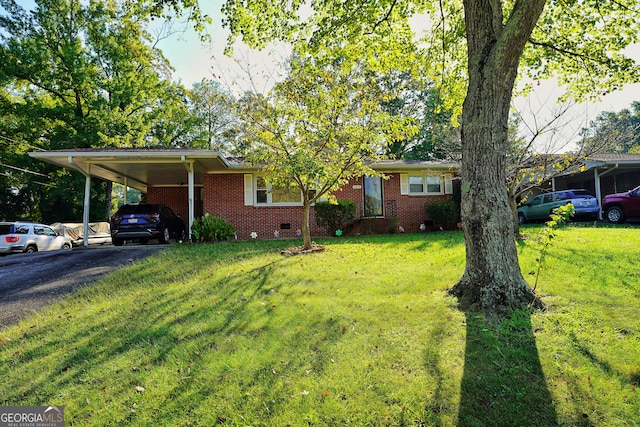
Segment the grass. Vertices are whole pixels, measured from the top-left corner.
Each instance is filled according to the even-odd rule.
[[[640,347],[640,229],[571,226],[560,230],[546,259],[538,287],[549,310],[542,312],[518,312],[499,322],[488,323],[481,315],[460,312],[444,291],[460,277],[464,268],[464,242],[460,232],[431,233],[325,240],[326,252],[285,258],[279,251],[296,241],[234,242],[212,245],[174,245],[166,251],[118,271],[10,329],[0,330],[0,405],[64,405],[67,426],[343,426],[401,426],[405,425],[478,426],[633,426],[640,425]],[[523,274],[533,284],[539,225],[523,229],[531,237],[518,243]]]

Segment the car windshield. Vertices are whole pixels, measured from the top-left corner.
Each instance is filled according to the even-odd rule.
[[[0,224],[0,234],[11,234],[12,232],[13,227],[12,224]]]

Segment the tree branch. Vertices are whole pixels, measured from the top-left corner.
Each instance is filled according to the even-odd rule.
[[[393,2],[384,17],[379,20],[375,23],[374,24],[370,32],[365,33],[366,35],[370,35],[374,34],[375,30],[383,23],[389,20],[391,14],[397,3],[397,0],[393,0]]]

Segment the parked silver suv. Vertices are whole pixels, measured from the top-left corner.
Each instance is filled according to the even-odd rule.
[[[62,236],[57,233],[50,227],[46,225],[26,222],[0,222],[0,254],[5,254],[17,252],[32,252],[65,249],[72,249],[72,242],[68,237]]]

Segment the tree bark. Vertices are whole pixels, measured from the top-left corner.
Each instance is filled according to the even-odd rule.
[[[506,155],[508,148],[507,132],[510,103],[520,57],[530,34],[543,9],[545,0],[517,0],[506,23],[503,19],[502,2],[498,0],[464,0],[468,53],[469,85],[462,112],[462,196],[461,211],[466,250],[466,267],[462,278],[448,293],[457,297],[462,308],[485,312],[489,316],[532,305],[541,308],[541,303],[524,279],[520,270],[513,231],[514,225],[506,184]]]
[[[303,250],[307,250],[311,249],[312,244],[311,240],[309,223],[310,209],[310,203],[305,196],[303,207],[302,227],[303,245]]]

